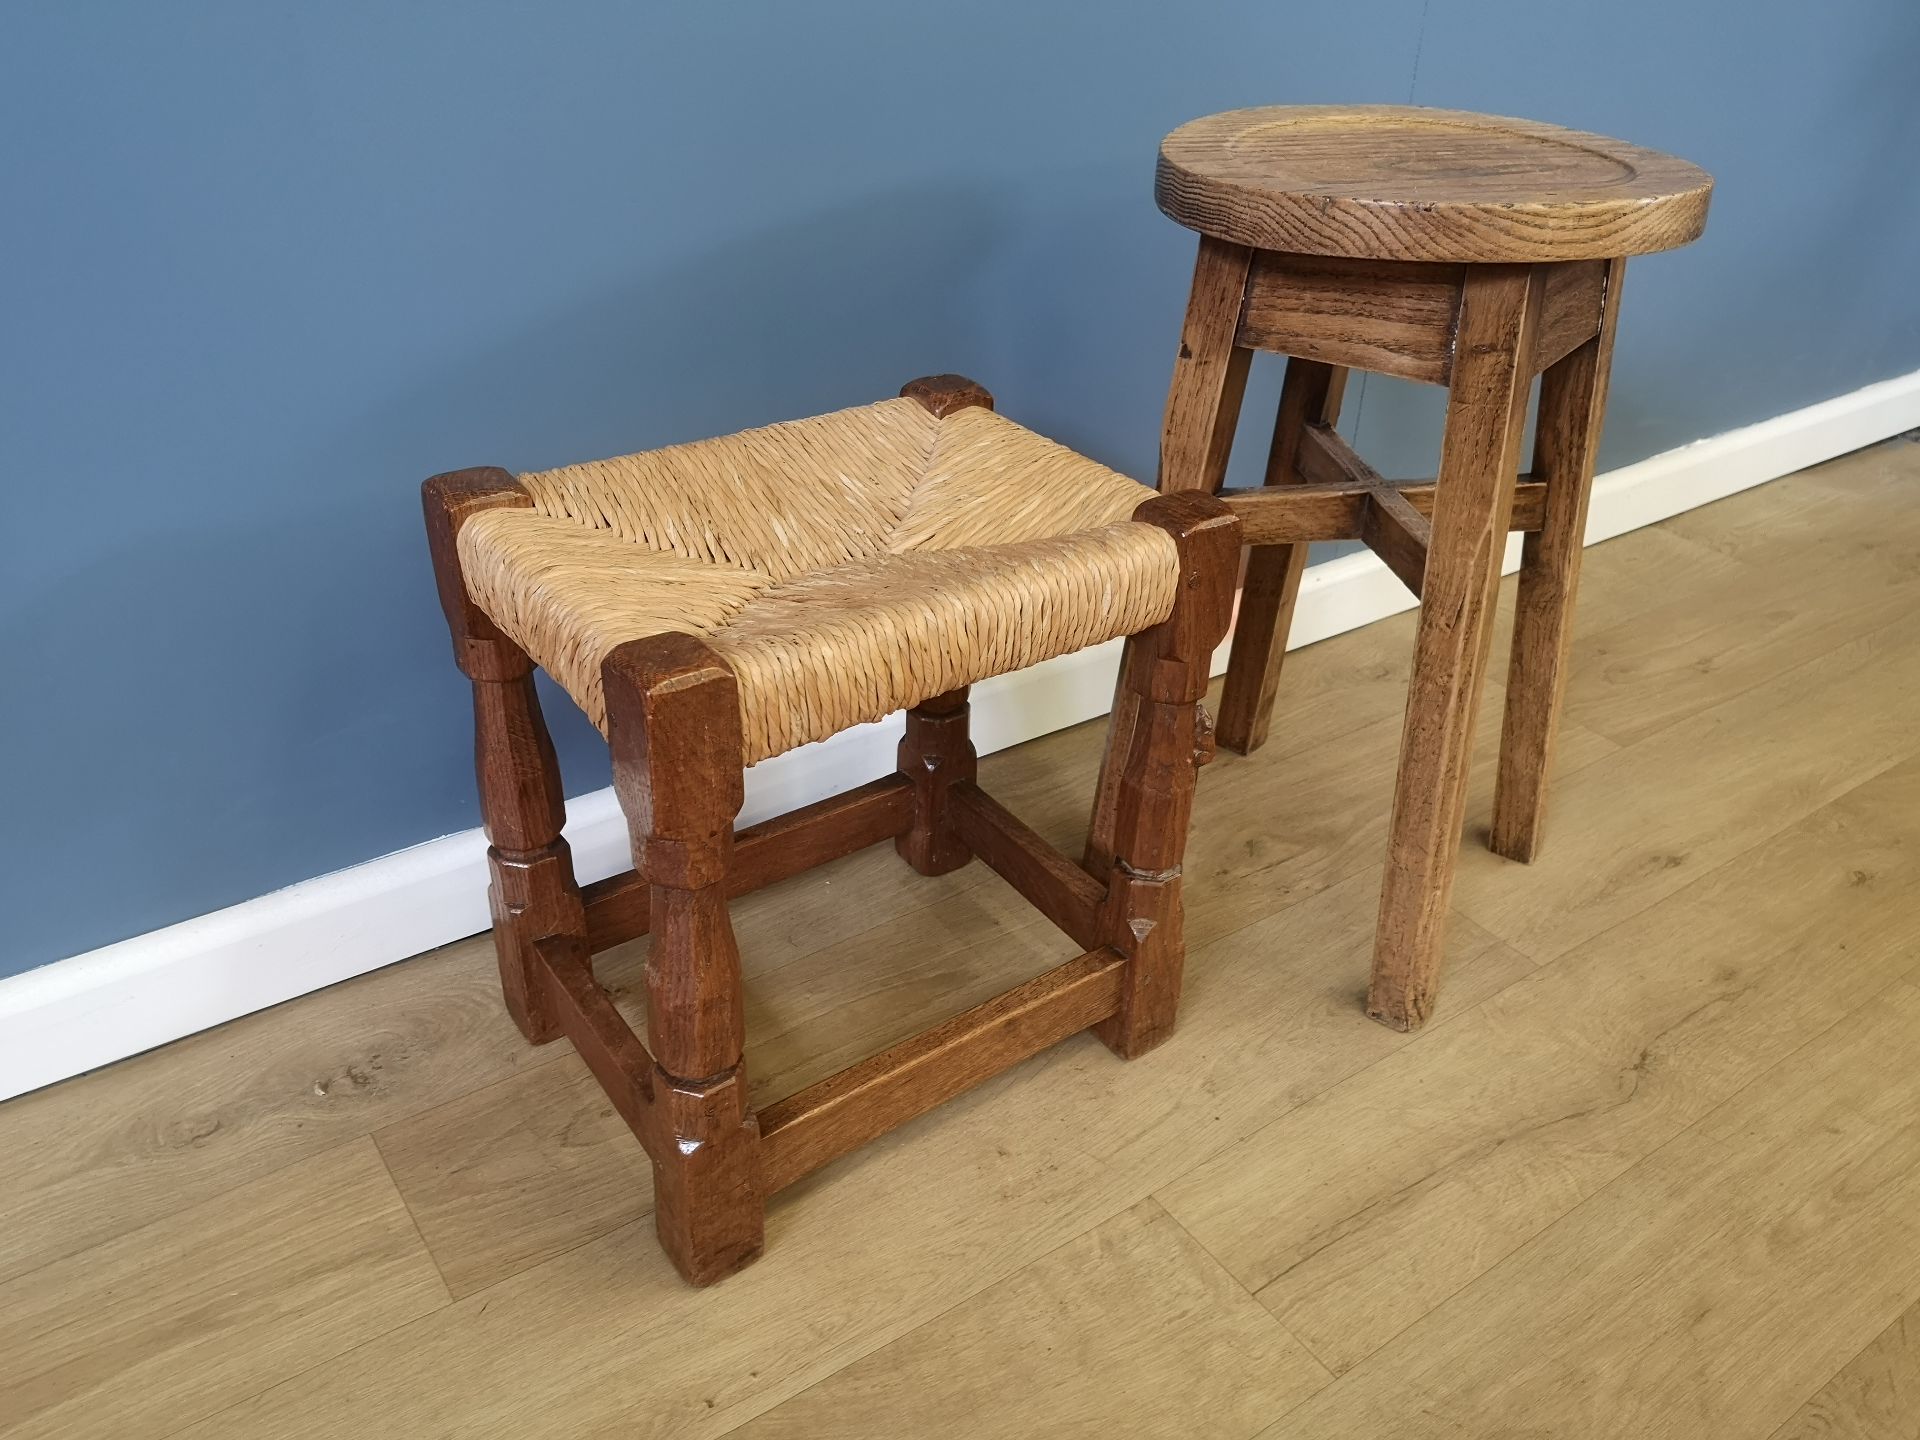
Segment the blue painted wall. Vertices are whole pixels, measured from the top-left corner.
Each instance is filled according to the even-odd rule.
[[[908,375],[951,367],[980,376],[1014,416],[1134,473],[1147,475],[1193,241],[1152,209],[1149,178],[1158,137],[1196,113],[1267,101],[1408,101],[1527,114],[1674,149],[1714,171],[1722,184],[1705,242],[1633,268],[1605,459],[1616,464],[1920,366],[1920,304],[1910,277],[1920,226],[1919,148],[1920,9],[1909,0],[1696,4],[1659,0],[1369,0],[1348,4],[885,4],[105,3],[13,4],[0,27],[0,382],[6,479],[0,522],[0,825],[0,973],[14,972],[475,823],[463,685],[449,661],[418,532],[416,481],[459,464],[531,467],[655,445],[887,395]],[[1438,426],[1430,398],[1376,381],[1355,407],[1363,444],[1389,468],[1423,465]],[[563,706],[553,708],[573,792],[605,783],[596,739]],[[1249,412],[1275,388],[1260,372]]]

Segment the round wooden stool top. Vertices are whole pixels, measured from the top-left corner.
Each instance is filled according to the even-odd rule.
[[[1204,234],[1262,249],[1363,259],[1512,263],[1607,259],[1674,248],[1696,239],[1704,226],[1713,179],[1687,161],[1619,141],[1536,122],[1457,111],[1401,106],[1275,106],[1232,111],[1197,119],[1171,132],[1161,147],[1156,180],[1156,203],[1171,219]]]

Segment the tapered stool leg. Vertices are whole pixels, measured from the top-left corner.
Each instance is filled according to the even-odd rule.
[[[1141,710],[1140,689],[1145,682],[1136,672],[1140,664],[1140,648],[1129,641],[1123,648],[1095,792],[1095,795],[1081,867],[1104,884],[1114,857],[1120,788]]]
[[[1465,281],[1395,796],[1368,1005],[1369,1015],[1398,1030],[1415,1029],[1429,1017],[1438,984],[1445,924],[1461,836],[1475,721],[1487,664],[1500,572],[1510,522],[1542,273],[1531,266],[1474,266]]]
[[[1518,583],[1509,674],[1490,847],[1501,855],[1527,863],[1535,859],[1541,842],[1552,758],[1567,680],[1571,632],[1591,490],[1606,399],[1624,259],[1616,259],[1607,268],[1599,333],[1542,373],[1533,477],[1546,483],[1546,514],[1542,529],[1526,534]]]
[[[756,1258],[763,1244],[763,1201],[758,1174],[759,1126],[749,1103],[744,1065],[744,1005],[739,956],[728,915],[726,881],[733,843],[733,822],[744,795],[739,696],[733,674],[702,640],[669,633],[623,644],[606,657],[603,670],[615,787],[628,820],[637,868],[648,882],[652,944],[646,968],[649,1048],[656,1064],[661,1135],[653,1153],[657,1229],[663,1248],[691,1284],[710,1284]]]
[[[1265,742],[1292,618],[1309,547],[1305,543],[1252,546],[1248,552],[1233,643],[1217,724],[1218,743],[1238,753],[1249,754]],[[1266,487],[1296,482],[1296,466],[1302,433],[1308,424],[1333,425],[1338,418],[1347,370],[1297,357],[1288,360],[1264,480]]]
[[[1123,673],[1136,701],[1132,723],[1112,740],[1125,754],[1108,753],[1108,770],[1119,777],[1113,788],[1112,852],[1100,925],[1107,944],[1129,959],[1118,1011],[1095,1028],[1098,1036],[1121,1057],[1134,1058],[1162,1042],[1174,1027],[1184,962],[1181,872],[1197,768],[1204,758],[1206,731],[1200,706],[1208,681],[1209,659],[1229,623],[1240,526],[1222,502],[1191,491],[1147,501],[1133,518],[1158,525],[1173,536],[1181,557],[1181,589],[1166,621],[1129,639]]]
[[[1193,279],[1162,428],[1158,489],[1166,494],[1185,490],[1218,491],[1223,481],[1244,394],[1252,351],[1236,343],[1240,310],[1253,254],[1248,248],[1205,235],[1200,240]]]
[[[441,601],[454,637],[456,659],[473,686],[477,775],[484,826],[489,840],[490,905],[505,1008],[529,1041],[543,1044],[560,1034],[535,951],[536,942],[555,935],[586,941],[586,919],[567,844],[561,837],[565,809],[557,758],[535,693],[531,660],[468,599],[457,555],[457,531],[465,518],[491,508],[528,506],[529,498],[509,473],[491,467],[436,475],[423,485],[423,501]]]

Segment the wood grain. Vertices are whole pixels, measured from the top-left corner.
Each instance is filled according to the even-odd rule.
[[[1218,744],[1247,755],[1265,742],[1297,595],[1308,557],[1304,544],[1275,545],[1254,536],[1247,526],[1259,504],[1236,506],[1249,546],[1233,642],[1216,731]],[[1310,427],[1331,427],[1337,420],[1345,385],[1346,371],[1308,360],[1289,359],[1284,378],[1262,487],[1267,497],[1298,482],[1299,451]],[[1357,528],[1358,516],[1341,515],[1341,534]]]
[[[1146,661],[1145,653],[1135,646],[1123,645],[1106,727],[1106,740],[1094,781],[1094,796],[1088,819],[1082,851],[1081,867],[1103,887],[1111,871],[1118,820],[1119,788],[1123,777],[1125,757],[1130,753],[1142,712],[1141,679],[1134,671]]]
[[[1499,1282],[1475,1284],[1404,1334],[1391,1351],[1355,1370],[1265,1431],[1266,1439],[1361,1440],[1389,1434],[1417,1439],[1495,1432],[1523,1413],[1535,1432],[1571,1440],[1625,1434],[1718,1437],[1761,1436],[1920,1295],[1920,1131],[1911,1121],[1920,1099],[1920,990],[1899,983],[1875,995],[1704,1118],[1500,1267]]]
[[[1327,1374],[1150,1201],[1134,1207],[884,1349],[858,1360],[824,1382],[731,1433],[743,1440],[813,1440],[826,1435],[963,1436],[1023,1440],[1034,1435],[1105,1434],[1174,1440],[1239,1440],[1327,1383]]]
[[[1816,1033],[1907,972],[1920,939],[1920,912],[1898,900],[1920,882],[1920,859],[1904,844],[1910,806],[1920,806],[1920,763],[1908,762],[1665,901],[1585,944],[1449,1024],[1440,1043],[1412,1047],[1304,1106],[1158,1193],[1171,1212],[1337,1373],[1355,1366],[1768,1069],[1799,1036]]]
[[[1663,523],[1657,531],[1687,545],[1697,565],[1716,565],[1719,579],[1705,595],[1650,593],[1654,602],[1629,619],[1604,609],[1597,623],[1584,624],[1576,639],[1565,714],[1623,744],[1632,744],[1846,645],[1850,640],[1911,615],[1920,604],[1920,510],[1896,502],[1879,486],[1865,487],[1857,501],[1843,493],[1825,494],[1812,483],[1814,472],[1791,487],[1770,486],[1702,511],[1721,511],[1723,532],[1706,531],[1694,514]],[[1871,451],[1847,471],[1863,480],[1883,467]]]
[[[275,1007],[6,1103],[0,1113],[6,1151],[33,1162],[0,1165],[0,1280],[11,1278],[218,1197],[224,1192],[558,1058],[560,1051],[528,1048],[501,1006],[490,937],[483,936],[306,996],[293,1008]]]
[[[1349,367],[1427,383],[1446,384],[1452,367],[1455,328],[1466,267],[1453,264],[1415,264],[1260,250],[1254,255],[1239,320],[1237,344],[1338,367]]]
[[[1196,955],[1195,1010],[1181,1031],[1208,1067],[1204,1083],[1159,1090],[1152,1066],[1142,1068],[1137,1092],[1113,1077],[1114,1062],[1097,1048],[1064,1070],[1051,1065],[1041,1112],[1070,1122],[1059,1140],[1121,1156],[1155,1176],[1209,1152],[1218,1133],[1244,1132],[1269,1119],[1275,1096],[1362,1067],[1402,1041],[1362,1018],[1354,1002],[1363,989],[1378,868],[1364,868],[1356,875],[1249,928],[1216,938]],[[630,1194],[635,1151],[592,1083],[543,1081],[546,1070],[492,1089],[489,1102],[442,1107],[379,1137],[390,1156],[402,1136],[410,1163],[395,1162],[396,1174],[454,1288],[468,1294],[476,1277],[495,1278],[650,1212],[646,1188]],[[1014,985],[1059,958],[1059,937],[1010,893],[990,912],[978,906],[998,885],[749,980],[748,1037],[756,1100],[759,1106]],[[1463,1008],[1533,968],[1466,921],[1452,926],[1449,953],[1454,975],[1441,1015]],[[1225,789],[1218,803],[1271,805],[1270,792]],[[787,1225],[831,1224],[807,1203],[790,1214]],[[1249,1064],[1261,1067],[1262,1085],[1235,1084],[1232,1077]],[[961,949],[912,944],[915,935],[967,941]],[[1276,988],[1290,997],[1284,1018],[1266,1008]],[[1377,832],[1355,847],[1364,864],[1378,852]]]
[[[165,1435],[446,1304],[448,1295],[372,1143],[363,1139],[319,1154],[150,1225],[9,1281],[0,1292],[0,1426],[10,1438]]]
[[[579,1020],[567,1028],[588,1064],[649,1151],[655,1174],[655,1227],[662,1246],[689,1284],[710,1285],[756,1259],[764,1243],[763,1194],[757,1181],[759,1136],[743,1069],[745,1029],[740,960],[728,910],[726,877],[743,790],[740,696],[731,670],[704,642],[688,634],[662,634],[616,646],[602,663],[615,788],[631,831],[636,868],[649,881],[652,945],[647,964],[647,1035],[644,1049],[594,981],[583,942],[555,973],[569,993],[554,1004]]]
[[[894,774],[737,831],[725,884],[730,900],[901,834],[914,818],[914,792],[907,778]],[[649,885],[638,872],[629,871],[583,887],[590,948],[596,952],[649,933]]]
[[[1458,347],[1422,581],[1422,597],[1389,839],[1368,1014],[1394,1028],[1415,1029],[1427,1019],[1439,984],[1441,933],[1447,915],[1469,784],[1468,773],[1509,525],[1529,378],[1524,362],[1537,324],[1541,273],[1529,267],[1481,266],[1470,272],[1461,307]]]
[[[480,608],[468,596],[459,563],[456,542],[460,525],[473,515],[497,508],[531,508],[532,498],[511,473],[499,467],[477,467],[435,475],[422,483],[422,509],[438,597],[453,638],[455,657],[465,672],[471,664],[484,664],[492,658],[504,637]],[[467,651],[477,648],[480,654],[470,659]]]
[[[1567,816],[1577,816],[1531,867],[1516,867],[1482,850],[1464,853],[1455,894],[1458,909],[1539,960],[1550,960],[1680,890],[1707,872],[1756,846],[1905,757],[1914,748],[1911,709],[1920,695],[1920,639],[1899,623],[1869,633],[1674,724],[1655,735],[1560,779],[1557,803]]]
[[[946,373],[916,378],[906,383],[899,392],[902,397],[918,400],[930,413],[942,418],[960,409],[976,407],[992,410],[995,403],[993,397],[983,386],[963,375]]]
[[[1302,481],[1356,485],[1369,490],[1385,486],[1388,482],[1328,423],[1309,423],[1299,441],[1295,461]]]
[[[1686,161],[1616,140],[1520,119],[1406,106],[1274,106],[1215,114],[1182,125],[1163,141],[1156,176],[1156,201],[1167,216],[1200,233],[1255,249],[1380,260],[1503,263],[1608,259],[1683,246],[1702,233],[1712,186],[1711,177]]]
[[[1367,511],[1379,489],[1389,490],[1421,516],[1430,519],[1434,500],[1433,482],[1384,481],[1380,487],[1352,482],[1300,484],[1283,488],[1225,488],[1218,493],[1242,521],[1243,533],[1251,546],[1280,548],[1287,545],[1361,538]],[[1539,529],[1545,519],[1547,493],[1543,484],[1522,480],[1516,487],[1510,529],[1516,533]],[[1243,587],[1242,624],[1246,624],[1246,593]]]
[[[1363,514],[1360,538],[1415,596],[1423,593],[1429,552],[1432,542],[1432,529],[1428,516],[1410,502],[1407,497],[1391,486],[1373,487]]]
[[[1090,952],[761,1111],[763,1133],[762,1182],[769,1191],[785,1188],[840,1155],[858,1147],[1112,1014],[1119,1002],[1126,960],[1115,951]]]
[[[506,680],[480,678],[473,681],[476,760],[482,811],[489,840],[489,900],[505,1007],[529,1042],[540,1045],[558,1036],[558,1025],[547,1005],[533,951],[543,937],[562,935],[585,941],[587,922],[568,844],[561,834],[566,812],[557,758],[537,700],[530,660],[516,650],[519,673]]]
[[[1016,986],[1079,952],[1027,900],[981,866],[986,883],[813,952],[804,960],[753,975],[748,981],[749,1075],[751,1092],[761,1106],[820,1080]],[[639,997],[623,989],[622,1007],[633,1013]],[[889,855],[896,869],[913,874]],[[613,976],[624,985],[629,971]]]
[[[1913,552],[1920,517],[1900,501],[1912,485],[1912,449],[1904,436],[1799,472],[1790,484],[1764,486],[1724,502],[1694,510],[1662,522],[1661,528],[1715,554],[1763,568],[1786,569],[1784,559],[1798,557],[1809,571],[1826,572],[1841,596],[1843,573],[1862,566],[1881,578],[1912,576],[1917,567]]]
[[[1201,236],[1162,428],[1157,487],[1164,495],[1218,490],[1223,482],[1246,383],[1251,352],[1235,340],[1236,322],[1246,285],[1251,252]],[[1115,852],[1124,759],[1132,753],[1150,680],[1135,668],[1153,663],[1146,650],[1131,640],[1124,650],[1109,716],[1108,737],[1082,852],[1082,865],[1102,884],[1109,883]],[[1142,508],[1133,518],[1168,517],[1178,512]],[[1226,577],[1226,601],[1231,605],[1231,577]]]
[[[1642,616],[1661,615],[1677,602],[1694,608],[1713,607],[1742,570],[1739,564],[1705,546],[1680,537],[1663,523],[1634,531],[1607,541],[1609,562],[1604,566],[1582,566],[1581,594],[1593,628],[1626,627]],[[1517,575],[1503,578],[1501,607],[1496,619],[1494,654],[1510,652]],[[1575,640],[1576,654],[1586,654],[1585,622]],[[1576,662],[1568,691],[1581,672],[1581,662]],[[1489,684],[1505,681],[1503,672],[1489,677]],[[1517,501],[1526,488],[1524,482],[1516,491]],[[1675,577],[1685,575],[1684,583],[1675,584]],[[1563,722],[1568,718],[1567,707],[1563,707]]]
[[[1920,1431],[1920,1304],[1906,1310],[1799,1409],[1769,1440],[1912,1440]]]
[[[886,848],[844,861],[736,905],[745,979],[749,1094],[758,1109],[991,998],[1059,962],[1066,949],[1057,932],[981,866],[984,882],[845,937],[823,930],[811,906],[822,892],[855,913],[896,883],[924,895],[945,883],[920,880]],[[464,1296],[654,1212],[648,1160],[602,1091],[568,1047],[559,1047],[554,1062],[401,1121],[376,1136],[452,1291]],[[644,943],[600,957],[598,967],[628,1024],[645,1029]],[[824,940],[799,960],[791,952],[815,932]]]
[[[1016,816],[973,783],[956,786],[953,795],[955,825],[962,842],[1077,944],[1093,949],[1099,942],[1099,911],[1105,897],[1103,889],[1085,870],[1069,861]]]
[[[1236,343],[1235,335],[1251,257],[1250,250],[1202,235],[1162,427],[1158,487],[1163,493],[1187,490],[1216,491],[1221,485],[1239,414],[1251,352]]]
[[[1511,645],[1499,777],[1489,844],[1496,854],[1527,863],[1536,857],[1541,844],[1555,735],[1569,674],[1573,618],[1586,533],[1588,508],[1604,415],[1625,262],[1617,259],[1601,268],[1593,335],[1547,367],[1541,381],[1532,476],[1546,486],[1546,511],[1540,530],[1529,533],[1523,546]],[[1554,276],[1570,266],[1550,273],[1544,305],[1551,312]],[[1543,338],[1542,343],[1552,350],[1560,341]]]
[[[769,1259],[706,1291],[684,1286],[642,1222],[611,1233],[424,1317],[186,1430],[184,1437],[287,1440],[346,1434],[593,1434],[630,1431],[640,1416],[657,1436],[716,1436],[1007,1276],[1136,1202],[1089,1158],[1026,1138],[992,1102],[1025,1092],[1047,1060],[1038,1060],[797,1187]],[[1089,1040],[1076,1044],[1109,1075],[1130,1071]]]
[[[1247,759],[1223,755],[1207,773],[1199,792],[1193,840],[1184,870],[1211,898],[1189,918],[1189,943],[1198,944],[1280,910],[1363,870],[1376,876],[1388,839],[1395,764],[1404,725],[1406,651],[1413,626],[1401,628],[1401,654],[1365,674],[1365,689],[1380,692],[1353,703],[1355,712],[1383,711],[1381,717],[1318,735],[1316,744],[1293,747],[1285,764],[1273,766],[1265,753]],[[1466,813],[1482,816],[1490,805],[1497,736],[1490,725],[1478,730]],[[1617,747],[1602,738],[1568,728],[1563,775],[1617,753]],[[1306,669],[1310,650],[1292,655],[1296,680]],[[1208,797],[1217,791],[1233,796],[1217,810]],[[1302,707],[1306,714],[1327,714],[1328,705]],[[1271,816],[1288,815],[1286,827],[1273,827]],[[1290,723],[1291,713],[1278,716],[1275,726]]]
[[[579,942],[557,937],[541,941],[535,952],[544,972],[544,986],[563,1030],[583,1064],[593,1074],[611,1104],[661,1171],[669,1172],[687,1149],[699,1150],[698,1137],[677,1134],[669,1124],[685,1102],[676,1102],[675,1090],[697,1093],[724,1087],[730,1092],[739,1090],[738,1076],[722,1071],[717,1078],[669,1076],[660,1068],[593,973],[590,955]],[[730,1093],[700,1115],[711,1124],[729,1105]],[[683,1183],[669,1173],[666,1184]]]
[[[1127,959],[1118,1005],[1095,1031],[1116,1054],[1132,1060],[1170,1035],[1177,1012],[1185,954],[1182,862],[1187,845],[1197,772],[1211,748],[1199,720],[1211,657],[1231,622],[1234,572],[1241,547],[1240,525],[1224,502],[1198,491],[1157,495],[1134,511],[1134,521],[1163,529],[1177,547],[1181,581],[1172,610],[1161,623],[1127,639],[1121,678],[1134,697],[1133,716],[1120,754],[1121,726],[1113,725],[1099,791],[1104,802],[1112,775],[1111,857],[1105,875],[1100,928],[1104,944]]]
[[[567,843],[560,835],[565,818],[564,794],[555,751],[534,689],[532,661],[468,598],[457,547],[459,529],[469,517],[496,508],[527,508],[532,498],[507,471],[492,467],[435,475],[422,484],[422,499],[431,558],[458,665],[472,684],[476,773],[483,821],[489,842],[489,897],[503,1000],[527,1041],[542,1045],[558,1035],[557,1023],[547,1006],[534,955],[535,942],[550,934],[584,938],[588,929]]]
[[[460,1298],[653,1212],[651,1171],[647,1156],[585,1065],[571,1053],[529,1072],[517,1082],[483,1086],[408,1122],[397,1123],[374,1134],[380,1151],[453,1297]]]
[[[1624,269],[1624,258],[1553,265],[1547,271],[1541,304],[1541,317],[1529,365],[1537,371],[1547,370],[1602,332],[1609,294],[1617,299],[1619,272]]]
[[[944,874],[966,865],[973,856],[955,829],[949,799],[954,785],[971,784],[977,773],[977,754],[969,738],[969,706],[965,688],[932,698],[908,710],[896,754],[899,771],[914,788],[914,813],[910,826],[895,839],[896,852],[918,873],[929,877]]]
[[[940,877],[921,877],[901,863],[891,846],[877,844],[825,862],[812,872],[778,880],[730,900],[729,908],[752,1001],[754,980],[871,931],[888,928],[905,935],[913,934],[913,916],[952,904],[965,908],[982,903],[977,892],[997,890],[991,870],[973,865]],[[597,973],[618,988],[628,976],[637,979],[651,944],[645,939],[596,955]],[[736,862],[740,841],[762,828],[756,825],[736,832]],[[1065,800],[1063,788],[1049,786],[1039,792]],[[1082,778],[1076,804],[1082,803],[1091,780]],[[903,783],[895,775],[880,782],[890,787]],[[909,791],[900,826],[911,812]],[[848,905],[847,895],[859,895],[860,904]]]

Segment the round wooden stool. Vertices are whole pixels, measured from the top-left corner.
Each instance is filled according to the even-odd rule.
[[[1262,488],[1224,492],[1251,547],[1217,737],[1244,754],[1263,742],[1308,541],[1360,538],[1422,599],[1368,1005],[1370,1015],[1400,1030],[1418,1027],[1431,1012],[1462,825],[1474,728],[1508,530],[1526,531],[1491,844],[1499,854],[1525,861],[1537,850],[1625,257],[1688,244],[1703,231],[1712,179],[1692,164],[1618,141],[1526,121],[1414,107],[1264,107],[1206,117],[1177,129],[1162,143],[1155,189],[1161,210],[1202,237],[1163,426],[1161,490],[1220,490],[1253,349],[1290,356]],[[1333,429],[1349,367],[1444,385],[1450,392],[1439,471],[1434,482],[1384,481]],[[1533,472],[1516,476],[1528,392],[1534,375],[1542,381]]]

